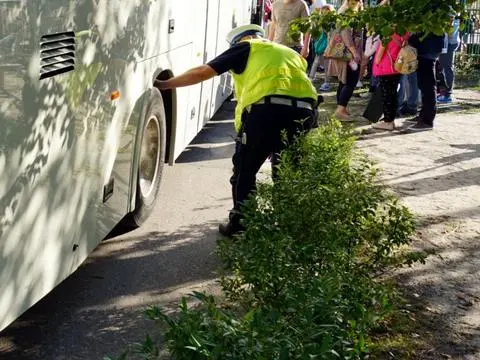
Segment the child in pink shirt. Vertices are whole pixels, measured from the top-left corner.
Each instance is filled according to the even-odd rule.
[[[397,34],[393,34],[391,39],[385,48],[382,43],[378,48],[375,54],[373,66],[373,75],[379,78],[382,92],[384,117],[382,121],[372,126],[374,129],[392,131],[395,127],[394,121],[396,116],[397,108],[397,91],[401,75],[401,74],[394,70],[394,64],[397,59],[403,44],[408,41],[409,34],[408,33],[402,36]]]

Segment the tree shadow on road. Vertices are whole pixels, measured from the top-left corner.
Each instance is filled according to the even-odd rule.
[[[106,349],[111,354],[117,354],[128,344],[142,341],[145,334],[154,332],[153,324],[143,318],[142,310],[152,304],[165,306],[177,302],[181,296],[206,287],[215,287],[219,263],[214,253],[218,237],[216,223],[211,222],[197,226],[185,227],[171,233],[157,231],[139,237],[135,231],[127,235],[106,241],[99,246],[84,264],[76,272],[36,305],[0,334],[0,359],[34,360],[39,359],[78,359],[87,360],[104,358]],[[82,353],[69,353],[68,343],[81,343]],[[71,339],[71,329],[81,327],[84,337]]]
[[[401,196],[419,196],[466,187],[479,185],[480,175],[480,167],[475,167],[463,169],[459,168],[456,164],[480,158],[480,144],[451,144],[448,146],[465,151],[457,154],[449,155],[436,159],[433,162],[438,165],[399,175],[399,176],[389,178],[389,182],[395,182],[392,186]],[[447,167],[452,167],[452,170],[457,169],[458,171],[449,171],[443,174],[415,179],[406,180],[399,182],[395,181],[423,174],[441,169]]]
[[[480,358],[480,320],[478,315],[480,304],[480,279],[477,275],[480,267],[480,233],[469,228],[469,220],[480,221],[479,208],[472,208],[441,216],[420,217],[414,246],[421,249],[428,249],[434,252],[424,265],[416,265],[412,268],[401,271],[393,277],[401,286],[402,291],[414,311],[415,322],[414,327],[415,333],[406,335],[421,337],[422,347],[416,351],[414,359],[459,359],[472,360]]]
[[[468,169],[448,173],[443,175],[434,175],[429,177],[425,177],[417,180],[408,180],[394,184],[394,188],[397,188],[402,195],[411,196],[419,196],[426,195],[438,192],[447,191],[457,188],[479,185],[480,173],[480,167]]]

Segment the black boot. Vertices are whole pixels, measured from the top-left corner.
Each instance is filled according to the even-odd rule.
[[[229,223],[219,225],[219,231],[223,236],[231,238],[235,235],[241,232],[242,230],[237,227],[235,227],[231,222],[227,222]]]
[[[231,238],[235,235],[243,231],[244,231],[244,227],[242,226],[240,222],[241,218],[241,214],[237,211],[233,210],[230,213],[228,223],[219,225],[219,231],[223,236]]]

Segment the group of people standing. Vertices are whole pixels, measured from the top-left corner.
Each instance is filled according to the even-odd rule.
[[[383,121],[373,125],[374,128],[382,130],[393,130],[395,126],[394,122],[396,117],[403,115],[415,117],[409,121],[415,123],[407,129],[415,131],[429,130],[433,128],[437,110],[437,103],[450,103],[452,99],[452,94],[454,79],[454,57],[460,42],[459,29],[460,22],[452,16],[454,30],[450,35],[446,34],[442,36],[429,34],[425,37],[423,33],[416,33],[394,34],[385,49],[379,41],[373,60],[373,76],[379,78],[383,101]],[[416,71],[407,75],[400,74],[392,69],[391,62],[395,61],[401,48],[405,44],[409,44],[417,50],[418,56],[418,67]],[[419,113],[419,91],[421,95],[421,105]]]
[[[405,115],[417,115],[411,120],[414,124],[408,130],[419,131],[433,129],[434,121],[437,110],[437,96],[436,63],[444,47],[444,36],[429,34],[423,39],[423,33],[406,34],[395,34],[385,47],[380,43],[373,59],[373,76],[379,78],[383,102],[383,120],[373,125],[374,129],[385,130],[394,130],[396,117],[401,113]],[[418,65],[416,72],[406,75],[399,74],[391,65],[397,58],[401,48],[406,43],[417,49]],[[420,90],[422,106],[417,116],[418,100],[418,94]],[[405,89],[407,84],[409,93],[408,102],[404,103],[406,94]],[[450,92],[453,82],[453,77],[450,83]],[[398,89],[401,83],[400,92]]]
[[[348,107],[349,102],[367,67],[371,68],[373,92],[378,85],[382,97],[383,119],[372,125],[373,129],[390,131],[395,129],[395,119],[400,115],[412,116],[410,130],[419,131],[433,129],[437,108],[437,102],[448,103],[452,101],[452,92],[454,77],[454,57],[460,41],[459,28],[459,20],[454,20],[454,31],[451,35],[439,36],[430,33],[426,37],[421,33],[393,34],[387,45],[383,45],[377,34],[367,34],[366,29],[339,29],[339,33],[345,46],[351,54],[351,62],[340,59],[326,59],[321,52],[316,53],[317,48],[325,50],[321,43],[326,44],[328,34],[323,34],[321,38],[313,40],[308,33],[296,43],[288,39],[287,33],[290,22],[295,19],[308,16],[312,11],[327,12],[336,10],[332,5],[326,4],[324,0],[311,1],[301,0],[277,0],[270,3],[271,14],[268,32],[270,40],[290,47],[309,60],[311,80],[316,76],[318,66],[322,64],[325,71],[323,84],[319,87],[319,91],[328,91],[331,87],[328,79],[338,78],[336,117],[343,121],[350,121],[351,117]],[[418,51],[418,70],[410,75],[403,75],[396,71],[392,65],[396,60],[401,49],[407,43]],[[363,9],[363,0],[344,0],[337,13],[349,11],[357,12]],[[383,0],[376,6],[389,6],[394,0]],[[435,7],[435,2],[432,2],[432,11]],[[421,106],[418,104],[421,93]]]

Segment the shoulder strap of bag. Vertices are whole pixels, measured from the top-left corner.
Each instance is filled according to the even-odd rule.
[[[403,36],[401,37],[399,38],[401,38],[401,42],[396,39],[392,37],[392,41],[394,41],[399,47],[403,48],[408,45],[408,41],[406,38],[405,40]]]
[[[388,47],[386,47],[386,52],[390,60],[390,62],[392,73],[395,73],[396,72],[394,66],[394,62],[389,50],[388,51]]]

